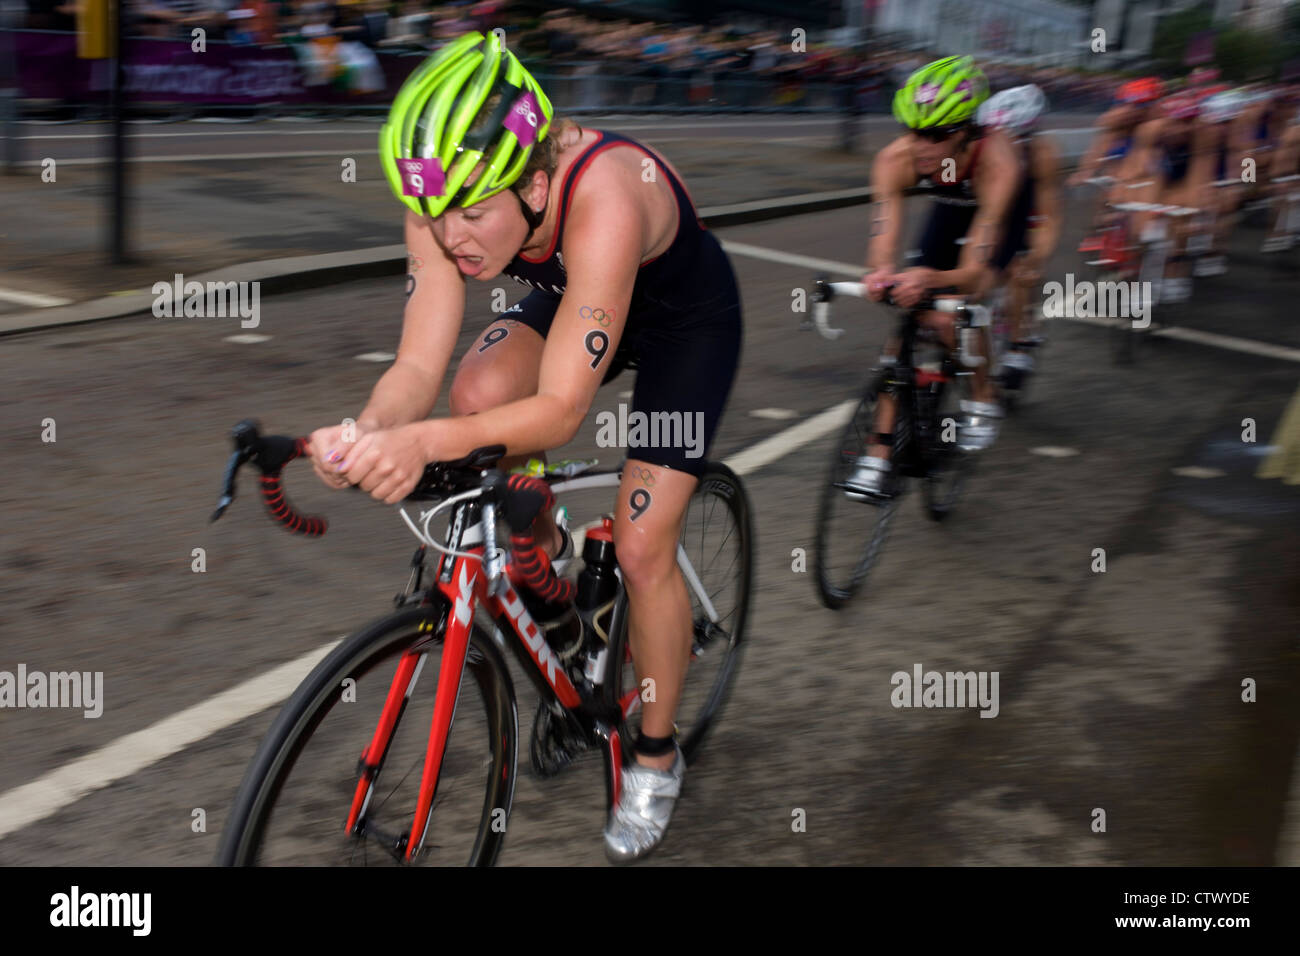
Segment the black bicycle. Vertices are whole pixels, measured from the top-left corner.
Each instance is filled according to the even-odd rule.
[[[841,609],[858,591],[880,555],[909,478],[921,479],[926,512],[932,520],[941,521],[951,513],[973,466],[975,454],[962,448],[958,431],[961,399],[969,398],[971,369],[984,360],[970,354],[969,337],[990,323],[989,309],[954,298],[937,298],[904,310],[896,336],[899,346],[895,361],[882,356],[836,443],[819,504],[815,552],[816,578],[821,599],[828,608]],[[871,445],[890,445],[892,466],[881,496],[857,496],[846,483]],[[829,327],[829,304],[839,295],[866,296],[862,283],[817,281],[812,322],[824,337],[836,339],[844,330]],[[948,349],[939,342],[936,333],[919,325],[921,313],[934,310],[954,313],[958,332],[958,348]],[[880,399],[891,395],[895,416],[891,431],[881,432]]]

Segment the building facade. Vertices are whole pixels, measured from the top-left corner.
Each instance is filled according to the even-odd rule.
[[[937,49],[958,50],[975,55],[1050,59],[1059,58],[1061,62],[1076,62],[1088,35],[1090,15],[1086,8],[1043,0],[884,0],[875,11],[873,29]]]

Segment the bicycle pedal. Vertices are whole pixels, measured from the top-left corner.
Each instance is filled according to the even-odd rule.
[[[566,722],[558,720],[544,701],[539,701],[530,741],[530,764],[536,777],[540,779],[550,779],[572,766],[582,755],[592,749],[589,743],[569,732]]]

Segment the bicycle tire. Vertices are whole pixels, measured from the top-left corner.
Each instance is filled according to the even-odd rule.
[[[216,860],[219,866],[257,866],[261,856],[267,823],[271,820],[286,781],[295,768],[309,740],[342,697],[339,690],[346,678],[354,678],[354,689],[367,674],[422,641],[441,646],[441,633],[429,633],[445,616],[438,605],[401,610],[374,623],[339,644],[307,676],[280,711],[251,762],[232,805]],[[468,687],[477,686],[485,711],[490,759],[484,784],[483,806],[468,865],[492,866],[501,850],[505,829],[498,810],[508,819],[513,796],[518,742],[518,721],[512,683],[503,657],[491,639],[477,625],[472,628],[450,740],[469,722],[461,717]],[[349,807],[329,808],[329,817],[341,831]],[[346,834],[353,852],[363,844],[363,857],[369,861],[367,838]],[[411,693],[400,708],[397,725],[407,716]],[[367,744],[369,737],[355,742],[349,761]],[[436,797],[447,771],[445,763],[434,788]],[[354,790],[358,779],[355,771],[347,782]],[[419,855],[426,858],[433,855],[427,845]],[[430,813],[431,819],[440,809],[436,802]],[[436,676],[430,676],[430,687],[436,687]]]
[[[691,499],[679,538],[718,614],[720,623],[712,625],[689,585],[687,590],[692,602],[693,633],[692,662],[688,667],[677,716],[678,742],[688,766],[696,760],[704,740],[723,709],[738,670],[751,597],[753,558],[752,508],[745,487],[732,469],[718,462],[708,462]],[[626,591],[621,586],[612,617],[607,670],[603,686],[604,705],[618,714],[625,759],[631,760],[637,725],[623,703],[638,690],[629,647],[629,606]],[[715,513],[720,501],[732,524],[722,543],[732,534],[737,534],[736,556],[724,571],[714,573],[695,562],[695,540],[691,508],[708,509],[705,525]],[[718,598],[726,583],[711,591],[710,584],[718,578],[731,578],[735,593],[729,612]],[[705,689],[691,678],[708,669],[697,665],[700,660],[719,662],[716,671]],[[713,545],[704,543],[705,529],[701,526],[699,553],[705,554]],[[684,713],[698,698],[702,703],[689,714]]]
[[[945,400],[952,405],[954,398],[960,400],[961,389],[956,386],[956,381],[934,383],[931,432],[938,439],[929,442],[930,447],[926,450],[926,473],[923,483],[923,497],[927,514],[933,521],[943,521],[951,514],[975,466],[977,454],[961,450],[955,442],[942,440],[945,432],[956,427],[960,419],[960,406],[951,409],[945,406]]]
[[[896,439],[892,457],[894,464],[891,474],[894,496],[880,503],[855,501],[847,498],[843,484],[853,469],[856,458],[865,452],[868,437],[874,430],[875,410],[879,395],[884,391],[885,384],[883,376],[870,384],[838,437],[819,503],[814,552],[815,576],[819,595],[826,608],[840,610],[858,593],[867,575],[874,566],[885,543],[905,485],[899,473],[899,465],[908,439]],[[860,511],[872,525],[860,557],[856,558],[847,579],[833,568],[830,556],[832,533],[844,533],[846,521],[838,519],[836,505],[844,505],[849,515]],[[904,424],[911,414],[905,402],[897,401],[895,436],[911,431]]]

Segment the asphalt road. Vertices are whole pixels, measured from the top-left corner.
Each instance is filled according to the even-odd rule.
[[[1300,490],[1254,474],[1298,383],[1294,361],[1160,339],[1134,368],[1112,366],[1103,328],[1055,320],[1031,401],[1007,426],[948,523],[928,523],[916,495],[905,501],[883,560],[859,601],[838,614],[821,608],[809,574],[791,570],[794,548],[811,549],[816,496],[834,437],[825,435],[744,476],[757,512],[757,575],[749,641],[734,694],[699,763],[654,864],[1057,864],[1244,865],[1277,863],[1299,726],[1300,661],[1295,647],[1300,571],[1295,539]],[[0,864],[201,865],[211,861],[231,797],[275,709],[205,711],[193,742],[174,748],[157,723],[235,690],[384,614],[404,581],[412,542],[394,509],[317,487],[306,468],[290,469],[290,490],[305,510],[328,513],[334,527],[318,542],[285,536],[266,521],[248,486],[224,521],[209,525],[233,422],[255,415],[272,431],[300,433],[356,413],[383,366],[356,357],[396,349],[404,282],[399,277],[263,300],[259,343],[231,342],[238,320],[134,318],[7,339],[2,449],[12,475],[0,491],[6,531],[0,550],[0,669],[103,671],[103,716],[58,709],[5,711],[0,792]],[[724,459],[856,395],[892,319],[886,309],[849,302],[837,317],[851,331],[834,345],[798,328],[791,295],[814,277],[808,266],[733,255],[746,306],[743,365],[712,455]],[[592,760],[545,784],[530,778],[524,758],[502,864],[603,864],[600,763]],[[1296,347],[1295,279],[1248,253],[1260,234],[1245,231],[1230,275],[1206,281],[1179,321],[1184,327]],[[866,234],[861,208],[725,229],[723,240],[839,262],[859,262]],[[892,707],[892,673],[926,669],[999,672],[1000,713]],[[628,375],[602,389],[587,424],[564,454],[597,456],[595,414],[623,402]],[[460,352],[490,320],[491,283],[472,289]],[[62,768],[70,775],[19,802],[14,791]],[[524,734],[536,700],[516,670]],[[122,775],[121,768],[151,747],[166,755]],[[1258,703],[1241,702],[1243,679],[1257,682]],[[1067,250],[1052,265],[1058,277],[1078,259]],[[112,780],[69,803],[56,795]],[[1244,418],[1256,421],[1258,442],[1241,441]],[[192,571],[193,548],[205,549],[206,572]],[[42,442],[43,419],[55,420],[57,441]],[[1106,549],[1106,572],[1093,572],[1094,548]],[[17,811],[37,804],[36,819],[16,825]]]

